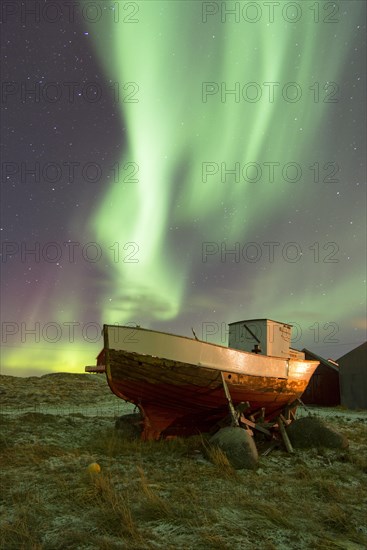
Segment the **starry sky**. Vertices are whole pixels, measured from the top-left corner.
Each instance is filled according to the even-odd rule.
[[[2,374],[26,375],[57,371],[82,372],[85,364],[93,364],[102,344],[100,333],[103,323],[130,324],[190,336],[192,326],[200,339],[227,345],[227,323],[245,319],[270,318],[294,325],[293,346],[336,359],[366,340],[365,301],[366,288],[365,47],[365,1],[256,3],[236,2],[233,14],[227,12],[225,2],[171,1],[82,1],[73,3],[13,0],[2,11],[2,137],[1,226],[2,248]]]

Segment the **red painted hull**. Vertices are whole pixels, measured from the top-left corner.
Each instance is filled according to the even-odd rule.
[[[228,415],[228,403],[225,395],[221,377],[221,371],[202,368],[194,365],[180,364],[174,361],[149,357],[133,353],[110,350],[107,372],[107,379],[112,391],[118,396],[138,406],[144,417],[143,439],[156,439],[170,435],[188,435],[200,432],[206,432],[218,422]],[[250,403],[250,414],[265,407],[265,419],[270,420],[278,415],[285,406],[301,396],[308,383],[308,378],[294,379],[264,376],[255,376],[223,372],[234,406],[246,401]]]

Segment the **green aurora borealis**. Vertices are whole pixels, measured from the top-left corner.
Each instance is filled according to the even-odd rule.
[[[57,285],[35,293],[15,320],[7,310],[7,320],[30,322],[120,323],[137,322],[143,326],[189,335],[192,325],[200,337],[202,322],[223,323],[249,318],[267,317],[287,322],[298,322],[304,335],[296,345],[337,357],[364,340],[363,306],[365,289],[363,187],[363,146],[360,142],[364,69],[360,54],[359,65],[354,63],[355,48],[361,48],[365,2],[337,2],[336,22],[325,23],[322,18],[333,11],[319,1],[320,20],[315,22],[314,2],[281,2],[270,22],[266,2],[256,2],[262,8],[260,20],[252,23],[229,15],[221,22],[222,2],[207,2],[208,10],[219,10],[203,21],[204,3],[187,1],[147,1],[129,3],[140,10],[120,7],[118,24],[111,13],[97,23],[86,24],[90,47],[103,70],[113,97],[118,82],[120,123],[126,130],[125,142],[115,159],[120,168],[120,178],[105,180],[102,193],[84,221],[72,213],[68,222],[79,242],[97,242],[110,258],[87,267],[94,271],[92,288],[79,265],[67,265]],[[19,333],[8,340],[3,356],[4,372],[35,370],[82,370],[85,364],[92,364],[102,342],[84,342],[79,328],[73,343],[64,335],[59,342],[19,342]],[[202,261],[203,243],[225,243],[229,251],[239,242],[241,251],[246,243],[258,243],[262,252],[259,261],[227,255],[222,262],[219,252]],[[221,182],[221,162],[229,168],[254,162],[263,169],[259,181],[238,181],[230,174]],[[297,182],[285,181],[281,171],[287,163],[295,163],[303,169]],[[288,260],[281,255],[285,243],[296,243],[302,254],[298,261]],[[321,181],[329,172],[326,163],[338,163],[337,182]],[[326,323],[338,324],[337,343],[321,338],[332,331],[324,328]],[[272,263],[267,257],[267,242],[279,242]],[[137,165],[136,182],[123,181],[124,175]],[[202,180],[203,162],[218,172]],[[111,261],[114,242],[121,243],[119,261]],[[221,98],[221,82],[224,90],[240,89],[240,96],[229,93]],[[268,163],[275,163],[274,181],[269,181]],[[319,324],[321,336],[318,342],[313,339],[315,322]],[[77,290],[72,297],[67,290],[80,285],[84,289],[79,298]],[[136,103],[122,100],[135,89]],[[316,163],[320,171],[319,183],[310,167]],[[302,14],[298,22],[290,22],[297,14],[295,4]],[[211,88],[202,83],[218,83],[218,92]],[[129,253],[139,261],[130,263],[125,259]],[[285,20],[280,7],[289,4]],[[104,2],[104,10],[109,9],[117,2]],[[219,332],[211,339],[222,344]],[[294,102],[294,92],[301,90],[301,96]],[[203,89],[212,92],[203,101]],[[326,261],[333,250],[335,261]],[[319,262],[314,259],[318,242]],[[355,110],[359,96],[361,113]],[[243,6],[249,2],[226,2]],[[93,136],[87,135],[86,142],[93,143]],[[136,23],[126,21],[129,13]],[[253,164],[248,177],[254,178]],[[93,307],[84,304],[87,296]],[[288,179],[295,175],[291,166]]]

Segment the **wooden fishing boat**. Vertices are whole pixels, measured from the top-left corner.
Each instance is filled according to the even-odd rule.
[[[135,327],[108,325],[103,326],[104,347],[97,359],[97,366],[84,368],[88,372],[105,372],[110,389],[119,397],[136,405],[141,411],[144,423],[143,439],[155,439],[172,435],[188,435],[209,430],[228,415],[228,390],[234,407],[247,402],[247,414],[262,410],[264,420],[269,421],[275,418],[290,404],[302,395],[314,371],[319,363],[315,361],[305,361],[303,354],[289,348],[290,326],[270,320],[252,320],[252,325],[258,321],[265,322],[265,329],[259,339],[250,329],[248,321],[230,324],[229,341],[234,347],[218,345],[191,338]],[[245,326],[258,343],[236,336],[237,328]],[[265,354],[260,347],[276,350],[278,354],[288,355],[278,357]],[[277,328],[276,338],[270,335],[269,326]]]

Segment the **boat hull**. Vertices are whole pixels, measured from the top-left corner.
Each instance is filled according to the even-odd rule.
[[[228,404],[222,381],[222,373],[227,384],[234,406],[247,401],[250,407],[247,412],[251,414],[265,408],[265,421],[276,417],[289,404],[302,395],[318,363],[314,361],[287,360],[257,355],[178,336],[135,328],[136,341],[132,342],[128,332],[131,328],[106,326],[104,357],[108,382],[112,391],[119,397],[135,404],[141,410],[144,420],[143,439],[156,439],[172,435],[188,435],[209,430],[228,415]]]

